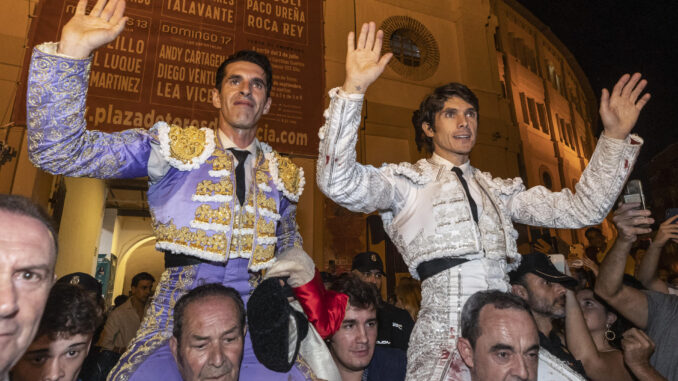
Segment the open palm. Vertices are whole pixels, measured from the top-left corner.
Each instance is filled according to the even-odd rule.
[[[626,74],[621,77],[614,87],[610,95],[607,89],[603,89],[600,104],[600,114],[604,127],[606,136],[619,139],[624,139],[630,132],[634,126],[642,109],[650,98],[649,92],[638,98],[647,84],[646,80],[641,80],[641,73],[636,73],[632,76]]]
[[[88,56],[95,49],[112,41],[121,33],[124,28],[127,18],[123,16],[125,8],[125,0],[98,0],[89,15],[86,12],[87,0],[80,0],[77,5],[75,14],[63,28],[62,35],[59,45],[59,53],[63,54],[76,58],[83,58]]]
[[[373,21],[368,24],[363,24],[357,43],[358,45],[354,44],[354,33],[350,32],[348,36],[346,64],[346,78],[343,89],[344,91],[352,93],[364,93],[369,85],[375,81],[381,74],[384,70],[386,65],[392,57],[392,53],[388,53],[380,57],[383,40],[383,33],[381,30],[377,31]]]

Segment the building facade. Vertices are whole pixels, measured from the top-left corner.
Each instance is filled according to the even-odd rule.
[[[522,177],[527,186],[543,185],[555,191],[565,188],[573,189],[595,146],[592,128],[597,122],[596,99],[584,74],[567,48],[535,17],[513,0],[324,0],[324,18],[325,86],[327,91],[342,84],[345,72],[346,34],[372,19],[385,33],[384,50],[393,52],[394,56],[381,78],[369,88],[363,110],[363,124],[359,132],[358,161],[380,167],[385,162],[415,161],[426,155],[417,151],[411,117],[421,100],[436,87],[452,81],[464,83],[479,96],[480,105],[478,141],[471,157],[474,166],[500,177]],[[97,180],[55,178],[33,168],[27,159],[24,126],[11,126],[10,113],[5,113],[0,124],[0,139],[17,152],[0,167],[0,192],[27,195],[61,216],[59,272],[94,271],[98,254],[111,253],[118,256],[117,286],[127,283],[119,279],[131,257],[149,251],[150,220],[144,213],[143,189],[134,184],[112,184]],[[325,198],[314,185],[315,167],[313,158],[295,157],[294,161],[303,167],[307,178],[306,189],[300,200],[298,216],[305,247],[322,271],[332,261],[339,270],[348,268],[354,254],[367,248],[384,255],[390,273],[401,273],[404,267],[388,251],[385,243],[368,244],[366,216],[350,213]],[[1,108],[11,109],[23,56],[25,35],[35,0],[6,0],[9,4],[6,23],[0,23],[0,42],[11,48],[4,50],[1,64],[12,68],[1,81]],[[531,229],[520,228],[522,244],[540,237],[554,236],[566,244],[584,241],[582,232]]]

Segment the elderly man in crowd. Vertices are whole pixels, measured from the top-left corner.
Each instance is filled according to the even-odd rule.
[[[28,349],[26,353],[12,370],[11,375],[12,381],[76,381],[89,350],[95,331],[99,326],[103,318],[103,312],[98,305],[96,299],[92,298],[86,289],[78,285],[66,283],[57,283],[51,290],[39,328],[35,339]]]
[[[472,381],[503,381],[507,380],[526,381],[536,381],[539,356],[539,339],[537,327],[526,303],[521,299],[513,295],[497,291],[482,291],[470,296],[462,311],[461,324],[461,337],[457,342],[457,348],[463,360],[470,370]]]
[[[0,349],[0,380],[7,380],[9,371],[21,357],[34,338],[52,285],[55,279],[54,271],[57,252],[56,233],[49,218],[43,210],[27,199],[20,196],[0,195]]]
[[[239,377],[245,337],[247,331],[245,309],[242,299],[235,289],[218,284],[207,284],[197,287],[186,294],[175,304],[173,334],[169,342],[171,351],[184,381],[194,381],[208,379],[217,379],[225,381],[237,381]],[[162,375],[157,380],[163,380]]]

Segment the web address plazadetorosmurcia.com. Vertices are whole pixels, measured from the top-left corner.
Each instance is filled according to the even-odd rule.
[[[182,126],[195,126],[211,128],[216,128],[217,124],[217,118],[210,120],[202,120],[187,118],[183,118],[175,116],[170,113],[158,113],[153,109],[145,113],[115,109],[112,104],[107,107],[95,107],[92,113],[88,112],[86,117],[89,123],[95,128],[112,124],[132,128],[150,128],[154,123],[161,121]],[[280,131],[265,124],[259,126],[257,133],[257,138],[261,141],[272,143],[278,143],[302,146],[308,146],[308,137],[307,133],[303,132],[284,130]]]

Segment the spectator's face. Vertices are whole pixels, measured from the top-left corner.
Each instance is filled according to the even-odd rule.
[[[522,295],[518,295],[527,301],[532,311],[536,313],[554,318],[563,318],[565,315],[565,300],[566,290],[561,284],[550,282],[543,278],[531,273],[525,274],[526,292],[526,298]]]
[[[30,345],[26,353],[12,370],[12,381],[76,381],[90,346],[92,335],[77,334],[66,338],[62,337],[52,341],[47,335],[41,336]]]
[[[254,129],[260,117],[268,112],[272,100],[266,96],[266,78],[264,69],[256,64],[246,61],[236,61],[227,65],[220,91],[212,90],[212,104],[219,109],[219,120],[220,126],[225,124],[235,129]]]
[[[132,295],[138,300],[144,303],[146,303],[148,299],[152,292],[153,282],[149,280],[140,280],[137,284],[137,286],[131,286]]]
[[[229,298],[220,296],[211,296],[196,301],[189,304],[184,311],[184,321],[180,341],[173,337],[170,340],[170,346],[184,381],[208,380],[237,381],[243,352],[245,329],[239,320],[235,302]]]
[[[54,281],[55,256],[51,234],[41,222],[33,218],[0,211],[0,349],[0,377],[8,372],[23,354],[33,339],[39,324],[50,289]]]
[[[595,298],[592,290],[588,289],[584,289],[575,294],[579,303],[588,328],[590,332],[604,332],[607,328],[607,324],[613,324],[616,319],[616,315],[609,313],[601,303],[597,300]]]
[[[459,338],[457,347],[462,358],[471,371],[473,381],[537,381],[537,373],[539,346],[539,340],[537,328],[532,318],[527,311],[522,311],[514,309],[497,309],[490,304],[481,309],[479,317],[480,336],[476,339],[475,348],[472,348],[469,341],[463,338]]]
[[[358,277],[365,282],[375,285],[378,291],[381,292],[382,283],[383,275],[381,271],[377,270],[371,270],[362,272],[356,269],[352,271],[359,276]]]
[[[376,341],[377,333],[376,309],[372,307],[368,309],[360,309],[349,305],[340,328],[331,338],[329,347],[336,364],[342,373],[347,372],[358,372],[364,370],[369,364],[372,358]]]

